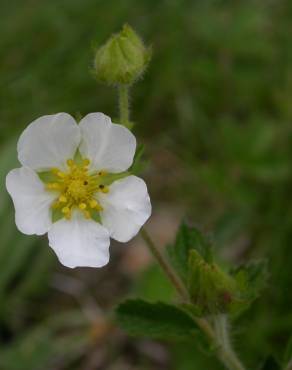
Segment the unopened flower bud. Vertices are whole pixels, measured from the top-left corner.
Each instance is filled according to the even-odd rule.
[[[129,25],[124,25],[124,26],[121,32],[112,36],[107,42],[96,51],[94,63],[94,73],[98,81],[111,85],[124,84],[131,84],[142,75],[151,57],[151,49],[145,47],[141,39]]]
[[[189,289],[192,301],[202,314],[214,314],[228,312],[236,297],[236,293],[237,289],[236,282],[230,275],[226,273],[216,264],[206,262],[195,250],[190,253],[190,268],[191,272],[189,278]]]

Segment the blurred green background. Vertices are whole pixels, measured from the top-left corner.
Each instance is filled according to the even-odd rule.
[[[234,323],[234,345],[249,367],[255,369],[269,354],[280,359],[292,328],[292,203],[291,199],[292,179],[292,3],[288,0],[241,0],[235,1],[195,0],[106,0],[25,0],[2,0],[0,4],[1,21],[0,26],[0,276],[0,370],[96,370],[166,370],[221,369],[217,362],[203,354],[195,343],[169,344],[129,338],[112,323],[111,308],[127,294],[162,300],[172,295],[171,289],[137,238],[127,247],[112,243],[110,264],[101,270],[87,269],[68,270],[62,267],[48,247],[46,237],[40,238],[23,236],[16,230],[12,205],[4,186],[6,172],[17,165],[15,144],[19,134],[26,125],[39,116],[64,111],[74,115],[82,115],[94,111],[101,111],[113,117],[118,116],[115,90],[96,84],[91,72],[95,45],[99,45],[126,22],[133,26],[153,49],[153,58],[144,79],[134,87],[132,97],[132,115],[138,140],[145,145],[149,163],[143,174],[147,181],[154,205],[154,215],[147,228],[160,243],[170,241],[182,215],[208,233],[215,242],[217,254],[226,264],[239,263],[253,258],[268,257],[270,273],[269,283],[262,296],[244,316]]]

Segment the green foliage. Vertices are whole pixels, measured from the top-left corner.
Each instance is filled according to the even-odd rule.
[[[127,300],[127,301],[119,305],[116,310],[116,314],[119,325],[131,335],[136,336],[143,336],[167,340],[181,340],[189,338],[195,335],[197,331],[196,325],[187,313],[176,306],[160,302],[158,303],[151,303],[141,300]]]
[[[174,244],[168,247],[167,251],[172,264],[180,275],[182,279],[186,282],[188,278],[189,264],[189,255],[192,250],[198,251],[199,254],[207,261],[212,261],[212,256],[211,247],[208,241],[203,236],[198,229],[190,227],[183,221],[177,233],[176,239]]]
[[[151,265],[144,271],[138,276],[134,283],[133,291],[134,295],[145,300],[149,302],[153,302],[158,301],[166,303],[170,301],[176,296],[176,292],[173,286],[163,272],[158,264]]]

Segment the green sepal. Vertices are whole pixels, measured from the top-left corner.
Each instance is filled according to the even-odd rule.
[[[100,212],[96,210],[91,210],[91,218],[96,222],[101,224],[101,219]]]
[[[132,166],[130,168],[130,172],[135,175],[139,175],[146,169],[148,165],[148,161],[144,158],[145,147],[143,144],[139,144],[136,151],[133,162]]]
[[[77,165],[81,165],[83,163],[83,159],[84,159],[81,154],[79,150],[80,149],[77,149],[74,155],[73,160]]]
[[[52,209],[51,218],[52,216],[52,222],[54,223],[58,221],[63,218],[64,218],[64,214],[62,212],[60,208],[55,208],[57,209]]]
[[[54,174],[50,171],[43,171],[41,172],[37,172],[37,174],[40,179],[43,183],[46,183],[55,182],[57,179],[56,175]]]
[[[125,172],[117,173],[111,173],[104,175],[100,178],[100,183],[106,186],[108,186],[112,184],[114,182],[118,180],[122,179],[131,175],[132,174],[128,171],[123,171]]]
[[[237,286],[237,293],[238,299],[233,302],[230,308],[231,313],[235,316],[237,316],[249,308],[253,301],[258,298],[259,295],[266,285],[268,277],[267,260],[258,260],[256,261],[252,261],[246,265],[242,265],[231,271],[231,276],[235,279]]]

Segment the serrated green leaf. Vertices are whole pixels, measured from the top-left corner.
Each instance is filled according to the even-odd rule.
[[[189,261],[189,257],[190,251],[194,250],[198,252],[205,260],[210,262],[212,259],[211,245],[202,234],[199,230],[193,227],[189,227],[186,223],[183,222],[178,230],[176,238],[175,243],[167,248],[168,253],[170,260],[172,264],[179,274],[186,283],[188,277]]]
[[[129,300],[119,305],[116,310],[117,321],[121,327],[131,335],[136,336],[142,336],[166,340],[181,340],[189,338],[193,336],[197,330],[197,326],[187,313],[175,306],[161,302],[157,303],[151,303],[138,299],[136,300]]]

